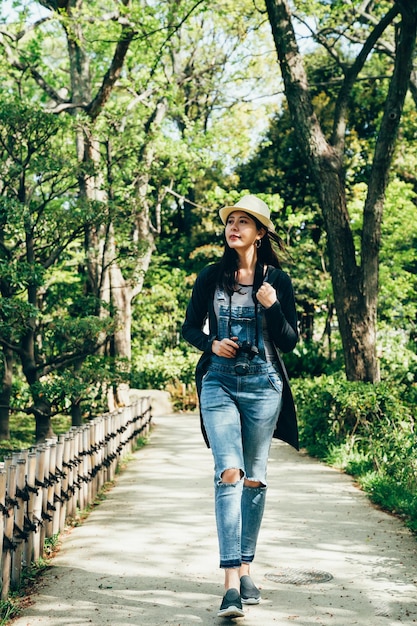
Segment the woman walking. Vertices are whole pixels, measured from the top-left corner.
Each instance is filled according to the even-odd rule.
[[[298,449],[298,436],[295,409],[286,371],[279,353],[292,351],[298,339],[297,322],[293,289],[289,276],[281,270],[279,260],[272,243],[282,250],[283,246],[272,224],[268,206],[256,196],[246,194],[235,205],[223,207],[219,213],[225,228],[225,244],[223,256],[219,262],[208,266],[197,276],[183,326],[183,338],[203,352],[197,366],[196,377],[199,396],[202,431],[206,442],[212,451],[214,463],[215,509],[221,567],[225,575],[225,592],[218,615],[222,617],[243,617],[242,603],[255,604],[260,603],[261,593],[250,577],[250,566],[254,558],[259,530],[263,516],[267,486],[267,463],[272,437],[280,438]],[[207,319],[210,333],[203,331]]]

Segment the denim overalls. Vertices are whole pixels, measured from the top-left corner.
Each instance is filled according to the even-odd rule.
[[[235,370],[235,360],[213,355],[207,372],[203,379],[200,402],[203,421],[214,458],[215,507],[220,556],[220,568],[239,567],[242,562],[251,562],[255,554],[256,544],[264,510],[267,482],[267,463],[273,433],[282,403],[282,380],[274,365],[265,360],[265,347],[262,329],[262,308],[259,303],[255,306],[251,296],[252,289],[245,286],[245,294],[233,294],[232,299],[219,288],[215,293],[215,308],[218,320],[218,339],[238,337],[238,343],[246,341],[257,345],[260,354],[253,357],[247,375],[238,375]],[[227,469],[240,469],[243,476],[236,484],[222,483],[222,474]],[[254,488],[244,486],[243,478],[262,483],[261,487]]]

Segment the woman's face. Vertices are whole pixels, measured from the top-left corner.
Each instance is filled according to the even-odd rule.
[[[242,251],[254,246],[256,240],[262,238],[262,230],[258,230],[254,220],[249,215],[242,211],[234,211],[228,216],[225,228],[225,235],[227,244],[231,248],[236,249],[237,252]]]

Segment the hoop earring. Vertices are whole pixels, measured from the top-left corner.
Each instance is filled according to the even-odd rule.
[[[259,239],[255,241],[255,246],[258,250],[261,247],[262,243],[262,239]]]

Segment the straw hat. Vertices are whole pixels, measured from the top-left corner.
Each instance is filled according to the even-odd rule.
[[[270,211],[267,205],[261,199],[254,195],[247,195],[242,197],[239,201],[232,206],[226,206],[219,210],[219,214],[223,224],[226,224],[228,217],[233,211],[238,210],[244,211],[246,213],[257,218],[269,231],[276,231],[270,217]]]

